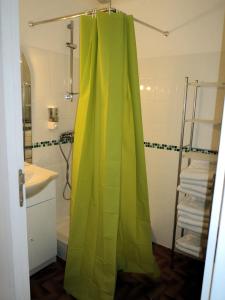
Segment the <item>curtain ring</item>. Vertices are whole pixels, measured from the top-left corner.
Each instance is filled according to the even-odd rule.
[[[96,10],[97,12],[96,8],[92,10],[92,18],[96,17]]]
[[[108,9],[108,13],[110,16],[111,12],[111,0],[109,3]]]

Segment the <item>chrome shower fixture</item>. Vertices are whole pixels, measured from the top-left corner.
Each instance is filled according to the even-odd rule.
[[[73,52],[77,47],[78,46],[74,44],[73,39],[74,27],[74,23],[72,20],[67,26],[67,27],[70,31],[70,42],[67,42],[66,45],[70,50],[70,78],[69,83],[70,87],[68,92],[65,94],[64,99],[67,100],[72,101],[74,95],[78,95],[80,93],[75,93],[73,90],[74,76],[73,63],[74,57]]]
[[[77,48],[77,45],[67,42],[66,44],[66,48],[67,47],[74,50]]]
[[[71,198],[70,194],[68,197],[67,192],[68,189],[71,193],[70,171],[70,158],[72,150],[72,145],[74,141],[74,132],[72,131],[67,131],[63,133],[62,133],[59,138],[59,147],[62,155],[66,163],[66,170],[65,185],[63,191],[63,198],[66,200],[70,200]],[[63,144],[67,144],[69,142],[70,144],[69,151],[67,155],[66,154],[65,149],[63,149]]]

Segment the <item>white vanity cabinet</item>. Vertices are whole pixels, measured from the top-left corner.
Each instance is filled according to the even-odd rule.
[[[49,264],[56,260],[57,249],[56,228],[56,180],[54,179],[47,184],[41,191],[26,200],[27,206],[27,222],[28,240],[29,262],[30,273],[31,275],[38,271]]]

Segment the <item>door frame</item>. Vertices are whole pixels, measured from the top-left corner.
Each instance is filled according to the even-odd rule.
[[[27,238],[26,215],[26,202],[22,208],[19,204],[19,194],[18,171],[24,168],[23,153],[22,120],[21,86],[20,71],[20,51],[19,28],[19,0],[1,0],[0,3],[0,97],[0,137],[1,141],[0,150],[0,201],[1,205],[0,214],[0,243],[1,247],[0,264],[0,299],[9,300],[30,300],[29,274]]]
[[[224,156],[225,150],[225,105],[224,105],[219,149],[218,158],[217,168],[213,201],[209,232],[205,266],[202,290],[201,300],[209,300],[207,299],[219,300],[219,299],[223,300],[224,293],[222,293],[224,288],[225,268],[225,237],[224,239],[225,233],[225,160]]]

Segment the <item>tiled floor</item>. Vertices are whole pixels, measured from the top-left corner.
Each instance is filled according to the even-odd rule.
[[[200,300],[201,287],[204,264],[181,255],[176,255],[175,258],[174,269],[170,269],[170,250],[163,247],[154,245],[154,252],[161,270],[161,280],[156,283],[151,281],[144,276],[132,274],[126,274],[122,273],[118,274],[117,285],[115,296],[115,300],[180,300]],[[31,277],[31,300],[72,300],[74,298],[66,294],[63,288],[63,284],[65,263],[60,260],[49,266],[38,273]]]

